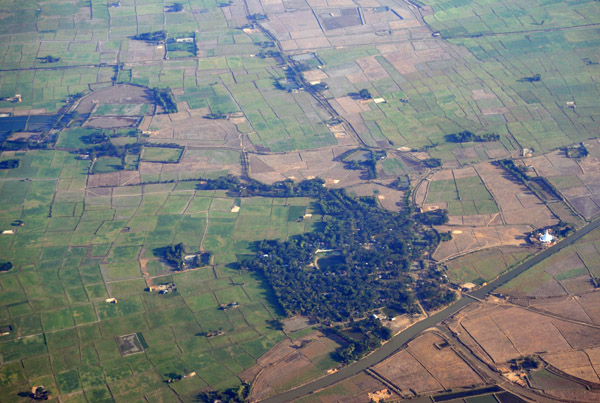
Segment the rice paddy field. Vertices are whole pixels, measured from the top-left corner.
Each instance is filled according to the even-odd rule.
[[[310,199],[230,198],[224,192],[195,190],[195,182],[101,188],[86,188],[86,177],[90,162],[76,159],[74,155],[59,151],[30,151],[13,155],[22,162],[19,168],[2,172],[0,225],[5,229],[15,229],[15,234],[0,236],[0,255],[14,264],[13,271],[0,274],[0,324],[12,326],[11,333],[0,338],[1,372],[0,401],[19,401],[18,393],[30,390],[31,386],[42,384],[56,397],[69,401],[137,400],[144,396],[153,401],[174,399],[176,394],[187,400],[204,387],[220,389],[240,384],[237,374],[255,364],[257,359],[285,336],[270,323],[281,317],[260,279],[253,274],[240,272],[234,263],[253,253],[252,242],[264,239],[282,239],[311,229],[310,220],[299,222],[298,217],[310,209]],[[213,265],[176,273],[157,257],[156,249],[181,241],[188,252],[210,251]],[[145,352],[122,356],[115,338],[134,333],[143,336]],[[148,284],[174,283],[178,291],[165,295],[145,291]],[[194,372],[198,375],[168,385],[165,380]],[[221,310],[219,305],[239,303],[237,309]],[[221,330],[224,334],[209,338],[202,334]],[[14,220],[23,220],[24,226],[13,226]],[[116,304],[105,302],[109,298],[118,299]]]
[[[0,135],[33,140],[40,132],[52,138],[49,150],[2,151],[0,161],[18,159],[19,167],[0,171],[0,263],[11,261],[13,269],[0,273],[0,327],[11,326],[8,334],[0,337],[0,401],[28,401],[20,394],[42,384],[63,402],[142,401],[193,401],[198,391],[239,386],[239,374],[255,365],[262,355],[287,336],[273,324],[282,317],[262,278],[238,270],[238,263],[254,253],[254,241],[282,239],[311,230],[319,218],[308,199],[236,198],[221,191],[199,191],[197,178],[247,174],[264,182],[322,176],[328,186],[353,187],[354,194],[378,194],[382,205],[400,209],[401,190],[379,191],[402,176],[401,185],[432,179],[416,190],[419,207],[448,209],[455,243],[433,257],[442,259],[467,251],[477,239],[477,249],[513,244],[527,230],[557,223],[558,217],[583,221],[597,216],[597,143],[589,145],[590,157],[573,162],[562,155],[560,149],[599,136],[599,6],[594,0],[546,1],[423,0],[412,2],[310,2],[189,0],[176,12],[166,3],[149,0],[99,1],[46,0],[38,3],[1,0],[0,13]],[[574,264],[566,271],[539,266],[504,287],[515,295],[554,295],[559,286],[574,291],[597,274],[597,233],[595,237],[556,257]],[[479,251],[447,263],[453,281],[488,281],[530,253],[516,247]],[[531,155],[530,164],[568,199],[550,209],[489,161]],[[390,157],[376,163],[377,183],[368,183],[360,171],[347,169],[336,157],[354,148],[385,150]],[[210,257],[199,267],[176,273],[160,259],[160,249],[182,242],[187,253]],[[84,158],[94,147],[87,137],[99,131],[104,128],[114,146],[142,144],[141,154]],[[179,112],[153,115],[152,88],[168,88]],[[499,140],[461,143],[449,141],[448,135],[467,130],[479,135],[499,134]],[[193,37],[193,43],[161,43],[132,39],[137,35],[164,30],[168,39]],[[162,296],[145,288],[173,283],[178,290]],[[281,90],[277,83],[296,79],[297,90]],[[424,162],[438,158],[443,169],[431,171]],[[495,216],[508,231],[499,233],[490,224]],[[249,24],[250,15],[268,15],[262,22]],[[66,123],[56,133],[49,128],[62,118]],[[373,96],[369,100],[356,96],[363,88]],[[135,136],[119,135],[122,128],[135,131]],[[238,308],[218,309],[236,301]]]

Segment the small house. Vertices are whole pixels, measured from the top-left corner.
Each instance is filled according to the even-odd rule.
[[[0,326],[0,336],[5,336],[9,335],[12,331],[13,330],[12,326],[8,325],[6,326]]]

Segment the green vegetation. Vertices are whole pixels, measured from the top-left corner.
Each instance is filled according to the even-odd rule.
[[[285,242],[265,241],[259,244],[256,258],[243,264],[248,269],[261,272],[268,280],[282,306],[288,313],[308,315],[320,320],[345,321],[355,317],[360,317],[375,309],[391,305],[399,312],[414,312],[418,310],[410,285],[412,281],[408,273],[411,260],[419,259],[424,253],[433,251],[439,241],[436,234],[416,224],[408,214],[392,213],[375,207],[372,199],[353,200],[342,191],[323,189],[322,181],[315,180],[298,183],[288,182],[277,183],[270,189],[249,187],[245,190],[273,193],[283,195],[294,194],[317,198],[319,209],[327,218],[317,232],[297,236]],[[318,268],[313,264],[318,249],[333,250],[343,258],[337,263]]]
[[[164,113],[176,113],[178,110],[177,105],[173,96],[171,89],[168,87],[164,88],[155,88],[153,89],[155,100],[158,106],[159,106],[163,109]]]
[[[8,159],[0,161],[0,169],[13,169],[18,167],[19,165],[19,160],[17,159]]]
[[[480,142],[496,141],[500,140],[500,135],[492,133],[487,133],[482,135],[478,135],[470,131],[460,131],[462,132],[447,135],[445,136],[447,141],[455,143]]]
[[[183,270],[184,266],[184,258],[185,252],[183,243],[177,243],[179,244],[169,246],[162,248],[155,249],[155,253],[161,257],[172,267],[176,270]]]
[[[167,36],[166,31],[162,30],[157,31],[144,33],[143,33],[133,36],[133,39],[153,43],[165,41]]]
[[[338,361],[346,364],[361,358],[369,352],[380,346],[382,342],[391,338],[393,334],[390,329],[382,325],[380,320],[375,318],[370,318],[351,323],[348,327],[337,326],[331,329],[325,330],[331,332],[342,339],[347,343],[345,347],[341,348],[333,354],[334,358]]]
[[[580,144],[573,146],[568,147],[565,149],[566,155],[570,158],[576,159],[580,159],[586,157],[589,153],[587,149],[583,143],[580,143]]]
[[[143,148],[141,155],[141,160],[146,161],[169,163],[177,163],[180,159],[183,152],[183,148],[175,147],[169,147],[149,146],[147,143]]]
[[[5,272],[10,271],[13,267],[12,263],[7,261],[4,261],[0,262],[0,272]]]

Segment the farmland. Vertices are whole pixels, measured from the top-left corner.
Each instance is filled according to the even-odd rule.
[[[345,344],[305,325],[309,317],[295,318],[300,327],[278,325],[284,314],[267,276],[241,270],[265,239],[283,241],[331,225],[310,197],[244,197],[224,190],[204,189],[208,181],[230,175],[264,183],[321,179],[325,188],[342,189],[360,202],[403,213],[419,208],[424,215],[447,210],[448,219],[408,247],[421,248],[428,238],[444,241],[407,266],[415,284],[445,275],[451,283],[486,282],[540,250],[526,235],[561,223],[581,226],[600,215],[600,160],[598,27],[600,8],[593,0],[544,1],[484,0],[357,1],[197,0],[174,4],[144,0],[74,2],[47,0],[37,3],[3,1],[0,6],[0,226],[0,328],[11,327],[0,339],[0,401],[29,400],[20,394],[42,384],[60,401],[193,401],[201,390],[235,388],[243,381],[255,382],[249,396],[257,401],[322,375],[336,365],[330,355]],[[594,283],[598,278],[598,232],[533,267],[498,290],[508,297],[468,311],[444,330],[459,329],[465,342],[493,365],[543,350],[544,363],[598,384],[597,346],[592,343],[600,319]],[[441,347],[445,333],[424,334],[373,371],[317,394],[320,400],[408,397],[490,383],[455,348]],[[164,256],[165,248],[180,244],[190,256],[185,270],[178,272]],[[497,162],[510,159],[524,176],[549,184],[541,189],[518,179]],[[556,374],[539,371],[529,381],[543,390]],[[424,312],[387,325],[396,330],[429,314]],[[363,239],[355,250],[377,251],[377,239]],[[552,395],[568,400],[586,395],[562,390]],[[536,341],[534,325],[549,335]],[[359,155],[371,165],[367,168],[349,155]],[[155,94],[165,94],[170,104],[157,102]]]
[[[188,396],[209,385],[216,389],[236,385],[240,380],[234,375],[255,364],[257,359],[285,335],[268,324],[280,315],[265,294],[261,279],[254,274],[242,273],[228,265],[252,253],[251,241],[265,238],[282,239],[311,229],[310,221],[298,222],[287,218],[294,210],[310,211],[308,199],[231,198],[221,191],[196,191],[193,182],[122,187],[84,188],[89,161],[81,161],[64,152],[42,152],[30,151],[20,156],[22,166],[5,173],[2,183],[3,206],[2,225],[8,229],[16,218],[26,222],[14,235],[2,237],[2,256],[22,268],[1,277],[2,322],[12,325],[14,331],[0,342],[5,383],[1,392],[4,400],[12,400],[32,384],[43,382],[53,395],[86,396],[106,395],[108,386],[117,400],[132,396],[166,397],[174,391],[183,396]],[[157,257],[154,249],[182,241],[189,252],[209,250],[216,265],[176,274]],[[149,347],[143,354],[121,355],[114,337],[140,333]],[[148,284],[159,284],[173,282],[179,291],[165,296],[144,291]],[[169,386],[161,381],[196,370],[198,375]],[[219,305],[234,302],[240,303],[236,310],[219,310]],[[208,338],[197,334],[222,330],[224,335]],[[106,298],[117,298],[118,304],[107,304]],[[21,183],[16,179],[25,175],[32,179]],[[56,374],[56,383],[50,380]]]

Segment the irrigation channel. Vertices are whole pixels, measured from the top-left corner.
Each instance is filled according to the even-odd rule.
[[[480,299],[484,298],[495,289],[516,277],[548,257],[573,243],[600,226],[600,219],[596,219],[579,230],[574,234],[541,252],[518,266],[514,269],[500,276],[486,285],[473,292],[462,297],[446,308],[415,324],[399,333],[376,351],[362,359],[336,372],[279,395],[264,400],[263,403],[281,403],[291,401],[327,387],[357,374],[389,357],[418,335],[425,330],[434,326],[453,315],[466,306]]]

